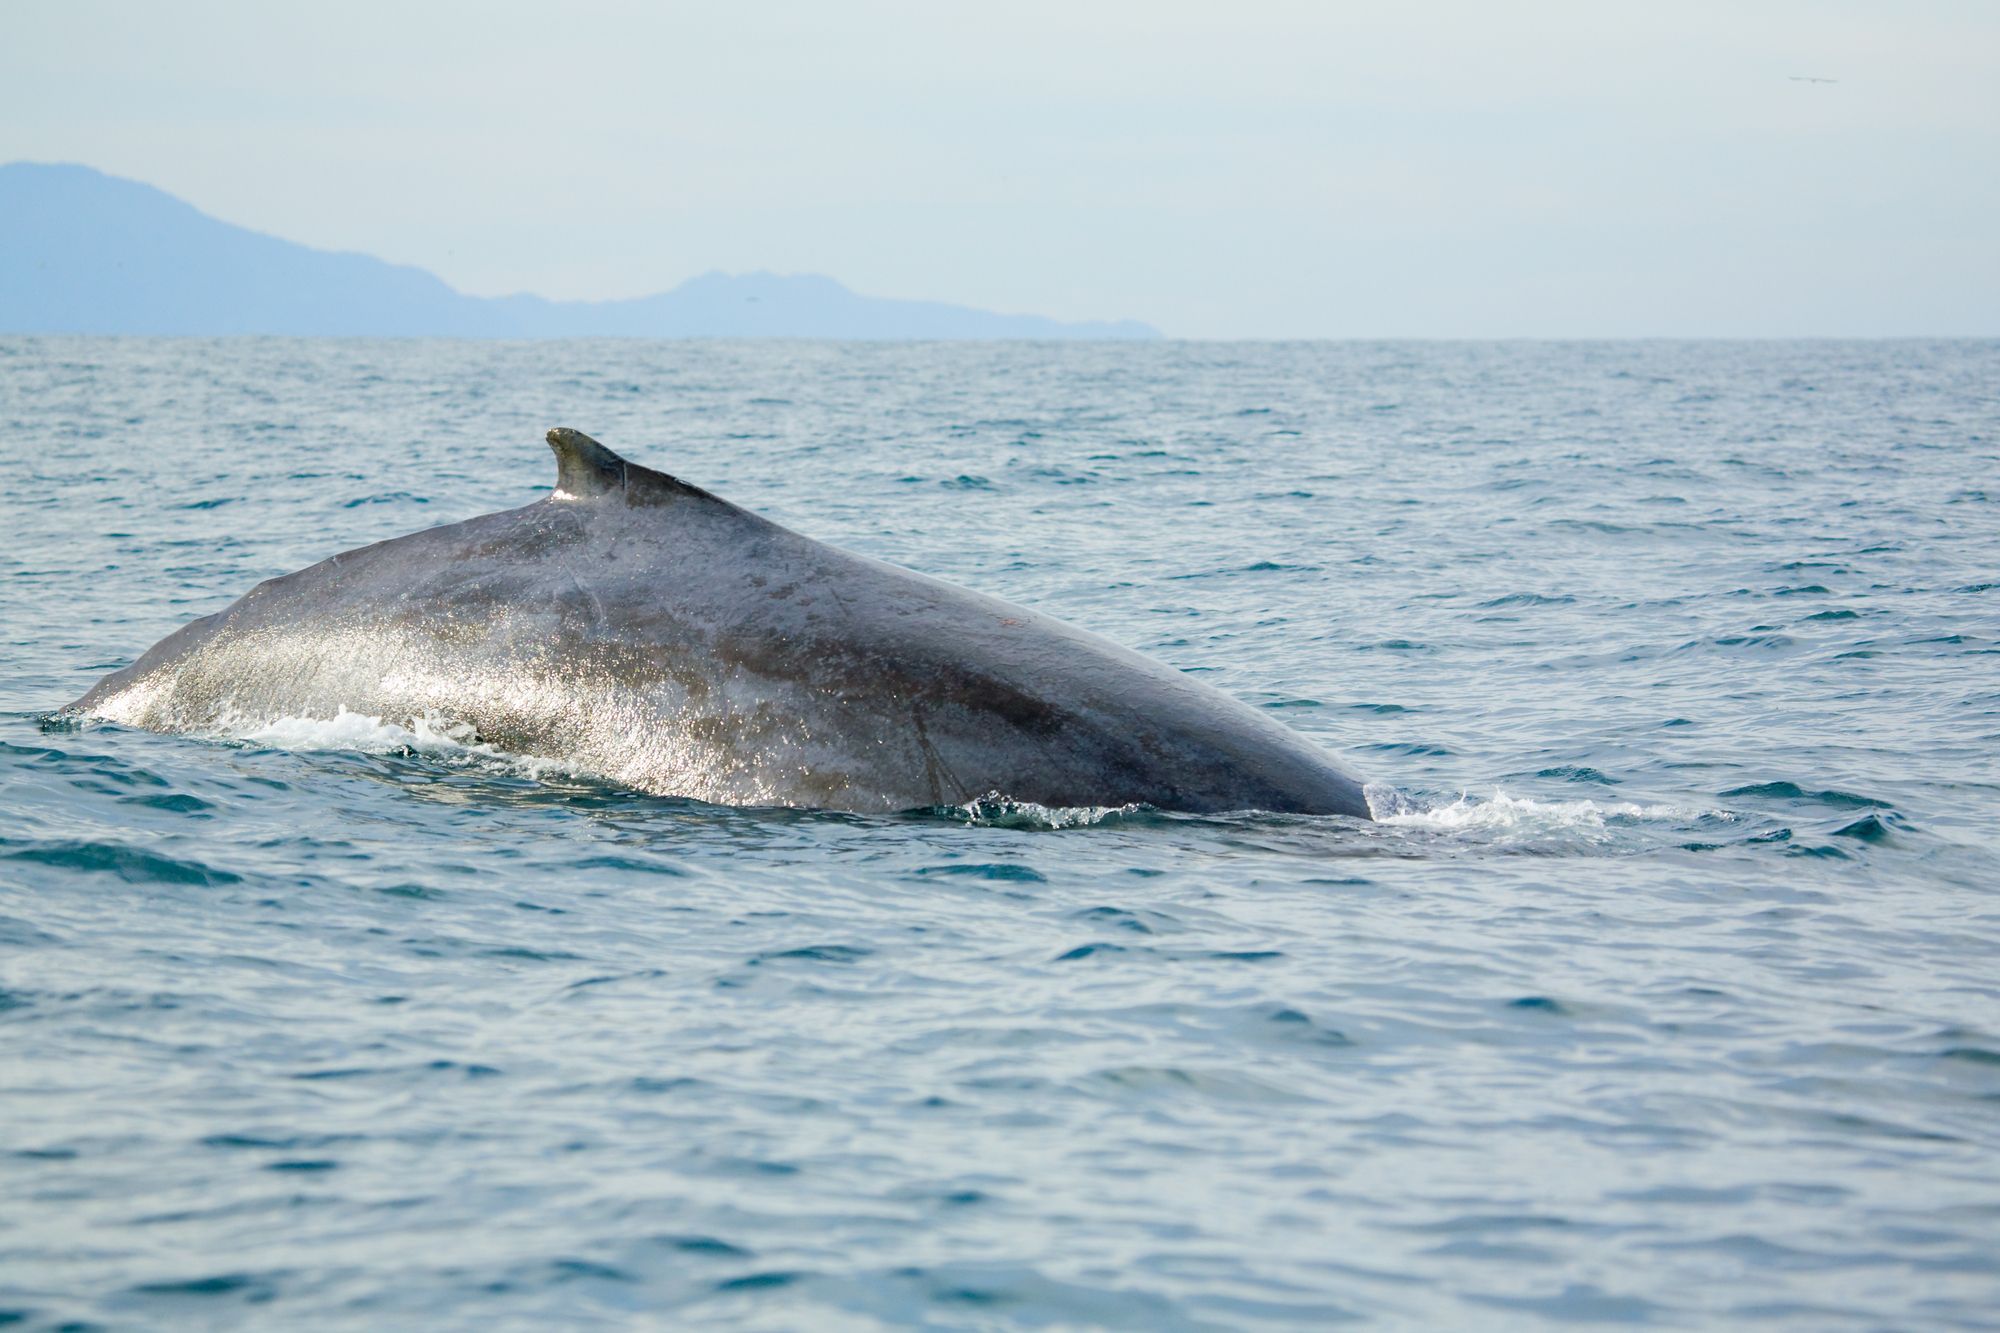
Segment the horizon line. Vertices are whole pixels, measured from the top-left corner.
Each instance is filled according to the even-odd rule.
[[[455,342],[481,344],[623,342],[776,344],[780,343],[977,345],[1038,343],[1056,346],[1115,344],[1223,344],[1238,345],[1422,343],[1427,344],[1781,343],[1786,342],[1867,343],[1899,342],[2000,342],[2000,333],[1791,334],[1515,334],[1463,335],[1426,334],[1274,336],[1256,335],[1095,337],[1088,339],[1018,336],[978,337],[838,337],[811,335],[589,334],[530,337],[507,335],[415,334],[153,333],[15,330],[0,328],[0,339],[73,339],[171,341],[310,341]],[[1125,321],[1070,321],[1086,323],[1113,323]]]

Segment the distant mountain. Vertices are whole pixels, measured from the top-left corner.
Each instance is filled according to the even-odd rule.
[[[0,332],[76,332],[154,334],[435,335],[480,337],[647,336],[779,336],[872,339],[1154,338],[1158,331],[1135,321],[1068,323],[1033,315],[1006,315],[940,303],[865,297],[824,276],[708,273],[661,295],[604,302],[554,301],[531,295],[485,298],[463,295],[423,269],[387,263],[369,256],[313,249],[220,221],[157,189],[78,165],[16,163],[0,166]]]

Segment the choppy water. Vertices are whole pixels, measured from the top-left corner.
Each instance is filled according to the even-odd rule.
[[[0,1309],[32,1325],[951,1327],[1531,1326],[1572,1321],[1811,1328],[1995,1327],[2000,1298],[2000,344],[1173,345],[488,344],[0,339],[7,531],[0,556]],[[530,500],[553,480],[541,431],[560,422],[818,536],[1050,611],[1158,655],[1280,714],[1379,784],[1383,822],[1115,813],[1065,829],[1008,810],[884,819],[709,809],[534,772],[431,731],[344,719],[222,744],[41,720],[181,622],[335,550]]]

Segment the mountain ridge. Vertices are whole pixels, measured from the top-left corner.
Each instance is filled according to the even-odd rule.
[[[867,297],[822,274],[704,273],[662,293],[603,301],[557,301],[529,293],[487,298],[461,293],[427,270],[355,252],[317,249],[223,221],[158,188],[77,164],[0,164],[0,332],[219,335],[542,337],[804,337],[870,339],[1158,338],[1158,330],[1133,320],[1066,322],[1038,315],[1002,314],[943,302]]]

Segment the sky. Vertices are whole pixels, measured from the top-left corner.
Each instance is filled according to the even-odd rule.
[[[1351,4],[1229,0],[1009,0],[1003,3],[426,3],[303,5],[8,0],[0,52],[0,160],[75,161],[155,185],[222,219],[305,243],[419,265],[472,294],[594,299],[652,294],[706,270],[828,273],[861,292],[1079,319],[1140,318],[1179,338],[2000,335],[2000,3],[1974,0]]]

